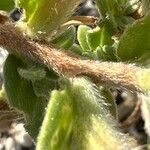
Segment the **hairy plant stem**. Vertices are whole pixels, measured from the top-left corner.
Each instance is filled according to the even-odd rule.
[[[36,42],[31,39],[12,23],[10,22],[5,22],[7,23],[0,24],[0,46],[4,48],[10,53],[12,53],[26,60],[28,59],[39,63],[44,65],[49,68],[51,68],[57,72],[59,74],[68,77],[85,76],[89,77],[96,83],[100,83],[109,86],[125,88],[129,90],[134,91],[143,92],[144,90],[143,86],[141,86],[141,82],[137,82],[141,76],[142,72],[143,72],[147,69],[143,69],[130,64],[117,63],[109,62],[102,62],[90,60],[83,60],[80,58],[72,56],[61,49],[57,49],[55,48],[50,44],[45,43],[41,42]]]

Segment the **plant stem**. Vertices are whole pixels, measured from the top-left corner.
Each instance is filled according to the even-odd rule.
[[[105,85],[106,86],[120,87],[128,89],[132,91],[144,92],[143,91],[148,87],[149,89],[150,85],[150,83],[146,84],[146,87],[145,86],[142,81],[143,81],[142,74],[146,72],[148,74],[150,71],[149,69],[143,69],[130,64],[117,63],[109,62],[102,62],[90,60],[83,60],[77,57],[72,56],[72,55],[65,52],[61,49],[57,49],[55,48],[50,44],[49,44],[42,42],[36,42],[32,40],[24,34],[23,33],[19,28],[15,27],[15,25],[9,22],[10,23],[0,24],[0,46],[8,50],[9,53],[12,53],[26,60],[31,60],[39,63],[44,65],[49,68],[53,68],[58,74],[69,77],[82,76],[87,76],[91,78],[95,83],[100,83]],[[146,79],[148,78],[146,75]]]

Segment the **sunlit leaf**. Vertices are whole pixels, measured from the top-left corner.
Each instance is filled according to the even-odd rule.
[[[83,0],[62,0],[64,1],[56,0],[16,0],[16,6],[19,7],[24,8],[26,13],[25,23],[27,23],[27,26],[28,32],[32,37],[40,39],[53,39],[55,36],[60,34],[60,26],[66,22],[74,12],[76,8]]]
[[[84,52],[85,51],[89,51],[90,49],[89,45],[88,44],[86,36],[87,36],[87,33],[91,28],[85,25],[80,25],[78,28],[77,34],[77,38],[80,45]]]

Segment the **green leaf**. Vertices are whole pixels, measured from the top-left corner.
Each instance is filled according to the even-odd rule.
[[[51,95],[51,98],[47,108],[46,114],[44,119],[40,133],[38,137],[37,148],[37,150],[61,150],[59,149],[65,150],[69,150],[69,148],[71,144],[70,142],[73,124],[73,102],[66,91],[53,91]]]
[[[105,45],[102,47],[97,47],[96,52],[95,50],[96,55],[99,60],[108,61],[117,61],[116,50],[114,47]]]
[[[140,63],[144,63],[144,61],[147,61],[150,57],[150,22],[150,14],[149,14],[142,19],[138,21],[132,25],[125,31],[120,40],[118,47],[117,53],[121,60],[126,61],[139,61]],[[144,60],[143,58],[141,62],[140,59],[142,57],[143,57],[144,55]]]
[[[39,128],[42,122],[44,115],[43,117],[45,107],[46,105],[46,99],[41,97],[37,97],[34,92],[31,82],[22,78],[21,77],[17,71],[18,67],[23,67],[24,65],[21,60],[12,55],[9,55],[6,60],[4,67],[4,85],[6,92],[7,98],[8,96],[8,101],[11,106],[16,108],[22,112],[23,112],[26,118],[27,122],[26,126],[30,135],[35,138],[36,138],[37,135],[39,131]]]
[[[55,80],[50,79],[46,77],[46,78],[41,79],[43,80],[37,80],[32,82],[33,88],[36,95],[36,96],[40,97],[44,97],[49,100],[49,98],[50,92],[58,87],[58,82]]]
[[[17,69],[20,76],[27,80],[36,81],[34,80],[39,80],[43,79],[46,75],[46,71],[42,68],[39,68],[35,66],[30,67],[25,69],[23,68],[19,68]]]
[[[16,6],[19,7],[24,8],[26,13],[26,19],[24,20],[27,24],[28,33],[34,38],[43,39],[52,39],[58,35],[60,34],[61,30],[60,31],[60,26],[66,22],[71,16],[74,12],[76,8],[83,0],[62,0],[64,1],[56,0],[16,0]]]
[[[67,49],[71,47],[73,44],[75,40],[76,31],[74,26],[72,26],[63,33],[59,36],[50,42],[61,48]]]
[[[104,60],[105,60],[105,55],[104,55],[102,47],[98,46],[96,50],[95,49],[95,54],[97,58],[97,59]]]
[[[109,21],[111,20],[105,19],[106,20],[102,21],[103,22],[98,25],[100,26],[98,26],[92,30],[92,29],[88,31],[87,35],[87,39],[89,46],[95,49],[99,46],[110,45],[110,46],[114,43],[114,39],[113,41],[112,37],[116,31],[116,29],[114,27],[112,22]]]
[[[102,26],[101,28],[97,26],[96,28],[92,29],[87,26],[83,25],[79,26],[78,32],[77,34],[77,38],[79,42],[79,43],[83,50],[82,55],[89,58],[95,59],[95,54],[92,52],[95,51],[100,46],[108,45],[112,45],[114,41],[113,41],[109,32],[107,28],[107,22],[105,22]],[[97,56],[96,58],[98,58]]]
[[[134,19],[132,17],[128,17],[132,14],[128,14],[132,11],[131,10],[135,10],[134,11],[138,9],[138,7],[137,7],[133,9],[131,8],[135,7],[135,4],[131,4],[134,2],[130,2],[127,0],[120,0],[122,1],[116,0],[96,0],[97,4],[97,5],[102,16],[102,20],[100,22],[101,25],[101,22],[110,22],[109,27],[107,24],[107,29],[108,31],[110,27],[112,29],[109,32],[110,34],[113,33],[113,35],[121,30],[124,30],[127,25],[132,23]],[[129,9],[130,8],[130,11]]]
[[[80,25],[78,28],[77,35],[77,39],[80,45],[84,52],[85,51],[89,51],[90,49],[89,45],[88,44],[86,36],[87,36],[87,33],[90,29],[91,31],[91,28],[85,25]]]
[[[9,11],[11,11],[14,7],[15,3],[14,5],[14,0],[0,0],[0,10]]]
[[[113,149],[115,145],[116,149],[126,149],[131,148],[130,143],[128,143],[128,138],[124,135],[119,132],[115,126],[116,126],[114,121],[110,114],[109,109],[108,111],[107,103],[105,103],[105,97],[102,96],[96,86],[86,79],[82,78],[74,78],[71,82],[67,89],[69,94],[72,99],[74,103],[74,109],[75,115],[73,125],[72,142],[72,148],[77,149],[95,150],[104,149]]]
[[[87,31],[86,38],[89,46],[91,50],[94,50],[100,45],[101,31],[100,27],[97,26],[97,27],[92,30],[92,29]]]
[[[110,30],[108,26],[110,25],[106,22],[105,22],[103,26],[101,28],[101,33],[100,42],[99,46],[110,45],[112,45],[114,41],[112,38],[112,32],[111,34],[112,30],[110,31],[108,30]]]
[[[90,150],[109,149],[113,149],[114,147],[117,149],[131,149],[130,141],[129,137],[119,132],[115,126],[115,122],[111,116],[106,104],[104,101],[105,97],[99,94],[99,89],[89,81],[83,78],[72,78],[70,83],[66,82],[66,86],[65,90],[61,91],[53,91],[51,97],[47,110],[38,139],[37,146],[37,150],[58,150],[63,149],[61,150],[82,149]]]
[[[70,49],[72,52],[78,55],[82,55],[83,50],[81,48],[78,44],[73,44],[71,48]]]
[[[4,69],[4,77],[5,81],[4,84],[7,96],[8,96],[9,103],[13,106],[14,106],[21,110],[30,114],[32,113],[32,106],[34,105],[34,101],[32,99],[35,99],[35,95],[33,91],[31,82],[21,78],[19,74],[18,73],[17,68],[23,66],[23,63],[18,59],[14,56],[13,55],[9,55],[6,60],[5,62]],[[31,101],[29,103],[28,99],[30,100],[31,98]],[[27,103],[24,103],[25,102]]]

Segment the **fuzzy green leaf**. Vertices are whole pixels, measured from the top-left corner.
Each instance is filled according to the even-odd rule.
[[[63,33],[59,36],[53,40],[51,42],[60,48],[68,49],[69,48],[72,46],[75,40],[75,38],[76,32],[75,27],[72,26]]]
[[[59,30],[61,25],[65,23],[71,16],[74,12],[76,8],[83,0],[62,0],[64,1],[56,0],[16,0],[16,6],[18,6],[25,9],[26,14],[26,18],[25,22],[27,23],[27,27],[28,31],[32,37],[40,39],[52,39],[62,32]]]
[[[38,138],[37,149],[38,150],[61,150],[59,149],[65,150],[69,150],[70,142],[71,135],[73,123],[73,104],[72,100],[68,95],[66,91],[53,91],[51,95],[51,98],[47,108],[46,114],[44,119],[42,127]]]
[[[131,4],[134,2],[130,2],[127,0],[120,0],[122,1],[114,0],[96,0],[97,4],[97,5],[102,16],[102,21],[100,22],[106,21],[110,22],[110,27],[106,27],[113,29],[108,33],[112,33],[114,34],[120,31],[121,30],[123,30],[126,26],[127,25],[133,22],[134,19],[131,17],[129,17],[129,7],[130,9],[130,13],[133,7],[135,7],[133,10],[136,11],[138,7],[136,7],[134,6],[137,4]]]
[[[49,96],[51,91],[57,88],[58,87],[57,83],[58,84],[56,80],[53,80],[46,77],[47,78],[45,78],[41,80],[37,80],[32,82],[33,88],[36,95],[36,96],[40,97],[44,97],[49,100]]]
[[[105,61],[117,61],[116,51],[114,47],[105,45],[102,47],[97,47],[96,51],[95,51],[97,58],[97,59]]]
[[[91,28],[87,26],[83,25],[80,25],[78,28],[77,34],[77,38],[80,45],[84,52],[85,51],[89,51],[90,49],[89,45],[88,44],[86,36],[87,36],[87,33],[90,29],[91,31]]]
[[[91,50],[95,50],[100,44],[101,33],[101,29],[98,27],[96,27],[96,28],[92,30],[92,29],[87,31],[87,33],[86,38],[89,46]]]
[[[36,81],[34,80],[39,80],[43,79],[46,75],[46,71],[42,68],[39,68],[35,66],[34,67],[30,67],[26,69],[22,68],[18,68],[18,72],[20,76],[27,80]]]
[[[117,52],[118,56],[124,61],[139,61],[140,63],[144,63],[144,62],[149,60],[150,54],[150,33],[150,14],[149,14],[142,19],[138,21],[132,25],[125,31],[120,40]],[[144,59],[140,59],[143,57],[144,57]]]
[[[98,26],[95,28],[87,31],[86,38],[86,40],[91,50],[95,50],[98,46],[102,46],[103,47],[105,45],[112,45],[114,41],[113,41],[111,37],[111,33],[108,32],[110,31],[106,28],[108,27],[107,24],[108,26],[107,22],[105,22],[102,27],[98,27]]]
[[[78,44],[73,44],[71,48],[70,49],[72,52],[78,55],[82,55],[83,50],[82,49]]]
[[[114,129],[115,123],[111,116],[107,106],[107,103],[104,102],[105,98],[99,92],[99,91],[96,86],[86,79],[82,78],[75,78],[67,89],[69,94],[71,98],[72,97],[74,104],[74,108],[75,116],[73,124],[73,139],[72,148],[79,149],[93,150],[106,149],[113,149],[114,146],[119,149],[127,149],[127,146],[130,150],[130,145],[126,136],[122,134],[115,128]],[[110,144],[107,143],[112,143]]]
[[[26,124],[29,133],[32,137],[36,138],[37,135],[39,131],[39,128],[42,122],[44,111],[46,104],[46,99],[41,97],[37,97],[34,92],[31,81],[28,81],[20,77],[20,76],[17,70],[19,66],[20,67],[23,67],[24,65],[21,60],[10,54],[6,60],[4,67],[4,78],[5,80],[4,85],[8,99],[9,104],[13,107],[14,107],[23,112],[27,120],[27,126]]]
[[[110,45],[112,45],[114,41],[113,42],[111,35],[112,37],[112,33],[111,32],[113,31],[109,31],[108,26],[109,26],[107,22],[106,22],[101,29],[101,35],[100,42],[99,46]]]
[[[55,150],[66,149],[64,150],[77,149],[95,150],[104,149],[113,149],[114,147],[117,149],[131,149],[128,136],[124,135],[118,131],[115,127],[115,122],[111,116],[106,104],[104,101],[104,97],[100,95],[99,90],[92,83],[87,80],[83,78],[73,78],[67,85],[66,89],[62,91],[53,91],[51,97],[43,123],[38,139],[37,146],[37,150],[45,149],[48,150]]]

